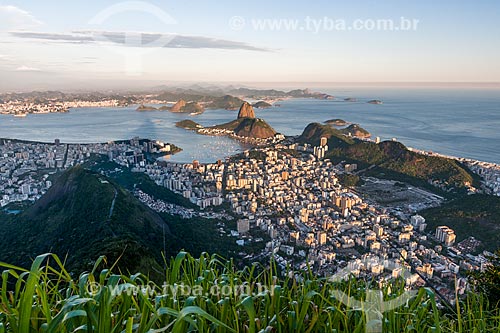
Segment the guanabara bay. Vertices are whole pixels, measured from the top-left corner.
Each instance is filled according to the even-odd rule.
[[[51,2],[4,0],[0,5],[0,333],[153,333],[158,332],[269,333],[315,332],[396,333],[500,332],[500,107],[500,46],[491,39],[500,34],[500,4],[491,1],[455,2],[326,1],[315,3],[294,0],[284,3],[256,0],[251,3],[197,0],[177,3],[157,1],[91,1]]]

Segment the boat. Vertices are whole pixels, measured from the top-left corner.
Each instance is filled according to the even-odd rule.
[[[19,118],[23,118],[27,117],[27,114],[26,113],[23,113],[19,114],[14,114],[14,117]]]

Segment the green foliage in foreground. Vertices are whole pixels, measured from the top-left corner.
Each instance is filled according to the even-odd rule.
[[[500,250],[497,250],[493,256],[488,257],[490,264],[482,271],[478,271],[470,272],[469,279],[473,287],[477,292],[487,295],[491,304],[494,304],[498,307],[500,304]]]
[[[232,263],[216,256],[203,255],[199,258],[194,258],[183,252],[167,264],[165,270],[165,283],[171,286],[178,285],[188,286],[202,292],[194,294],[164,292],[141,274],[129,276],[117,275],[106,269],[99,271],[104,261],[101,257],[91,273],[82,273],[76,280],[65,270],[62,262],[54,255],[45,255],[37,257],[29,271],[2,263],[4,270],[1,277],[0,304],[0,332],[28,333],[33,332],[217,332],[365,332],[366,325],[363,313],[357,309],[348,309],[329,293],[337,288],[357,299],[363,299],[366,283],[354,280],[339,285],[316,277],[310,273],[303,273],[301,282],[292,278],[279,279],[273,263],[266,270],[255,266],[236,271]],[[489,310],[480,295],[471,295],[454,309],[459,315],[438,311],[434,293],[427,289],[421,289],[416,296],[405,305],[385,313],[382,323],[384,332],[500,332],[499,309]],[[385,300],[392,299],[402,292],[402,284],[394,283],[390,288],[383,288]],[[147,284],[155,292],[126,292]],[[245,293],[226,291],[238,290],[237,285],[244,285],[248,287]]]

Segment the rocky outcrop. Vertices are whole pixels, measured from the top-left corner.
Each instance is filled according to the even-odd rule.
[[[244,102],[241,106],[239,110],[238,117],[238,119],[243,118],[255,118],[255,113],[253,108],[252,105],[247,102]]]
[[[182,108],[186,106],[186,101],[185,101],[182,99],[181,99],[176,103],[174,104],[170,110],[172,112],[182,112]]]
[[[353,124],[341,130],[340,130],[343,134],[354,137],[361,138],[370,138],[371,134],[367,131],[358,125],[357,124]]]
[[[241,118],[239,124],[234,130],[235,134],[242,137],[246,137],[264,139],[271,138],[275,136],[276,132],[273,128],[262,119],[250,118]]]

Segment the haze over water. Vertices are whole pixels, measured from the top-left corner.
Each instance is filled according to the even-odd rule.
[[[373,138],[378,136],[383,140],[395,138],[410,147],[456,156],[500,163],[500,130],[500,90],[458,89],[431,89],[357,88],[353,89],[316,89],[336,96],[335,100],[292,99],[278,102],[282,106],[256,111],[257,116],[263,118],[279,132],[289,135],[299,135],[308,123],[325,121],[329,119],[340,118],[350,122],[359,124],[371,133]],[[191,119],[205,126],[219,124],[232,120],[237,116],[237,111],[217,110],[208,110],[201,115],[193,116],[165,111],[135,112],[135,106],[124,108],[90,108],[72,109],[70,113],[29,115],[25,118],[17,118],[7,115],[0,115],[0,137],[51,142],[57,137],[63,142],[78,143],[104,142],[131,138],[136,136],[167,141],[180,146],[184,151],[174,156],[169,160],[181,162],[190,162],[195,159],[205,162],[212,162],[238,152],[246,148],[229,138],[204,136],[175,127],[175,122],[184,119]],[[383,100],[384,105],[374,105],[365,103],[373,98]],[[344,97],[357,98],[358,102],[343,102]]]

